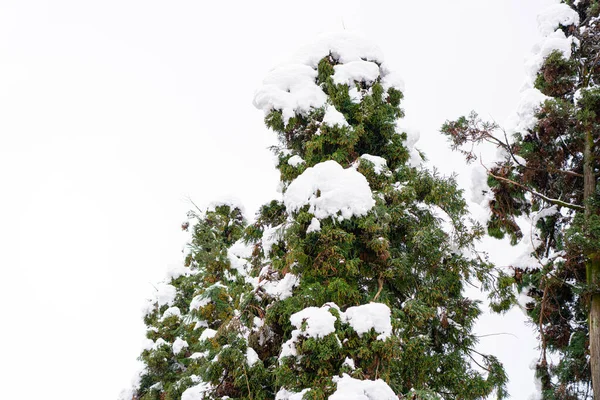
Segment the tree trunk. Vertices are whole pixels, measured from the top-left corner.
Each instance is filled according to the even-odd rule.
[[[587,284],[593,291],[590,301],[590,310],[588,322],[589,326],[590,356],[590,362],[592,383],[594,399],[600,399],[600,295],[596,289],[600,283],[600,256],[597,254],[586,254],[586,270]],[[593,148],[593,134],[591,130],[587,128],[584,153],[584,199],[586,220],[595,212],[590,201],[594,195],[596,190],[596,179],[594,171]]]
[[[590,358],[592,381],[594,399],[600,399],[600,294],[595,293],[591,299],[589,319],[590,354]],[[598,283],[600,280],[600,260],[596,259],[588,265],[588,272],[591,272],[592,278],[592,282]]]

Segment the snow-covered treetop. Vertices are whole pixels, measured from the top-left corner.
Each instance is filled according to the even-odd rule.
[[[293,57],[289,63],[275,68],[264,78],[263,85],[255,94],[254,105],[267,114],[274,109],[281,110],[285,125],[296,114],[306,115],[311,109],[325,106],[327,102],[327,97],[317,82],[317,65],[322,58],[330,55],[337,63],[333,77],[335,83],[352,85],[353,81],[371,83],[379,79],[385,91],[391,87],[404,91],[404,85],[402,80],[397,74],[390,71],[384,64],[381,50],[375,45],[358,35],[346,32],[322,35],[313,43],[305,47]]]
[[[532,54],[527,60],[525,65],[528,83],[526,83],[528,87],[533,87],[536,76],[548,56],[555,51],[562,53],[563,57],[568,60],[571,56],[573,44],[577,45],[577,40],[572,36],[567,36],[561,28],[579,24],[580,20],[578,13],[565,3],[558,3],[547,8],[538,15],[538,29],[543,38],[540,42],[536,44],[532,50]]]
[[[321,34],[313,43],[305,45],[289,60],[293,63],[307,65],[315,69],[322,58],[330,54],[342,64],[360,60],[371,61],[380,64],[384,62],[383,54],[380,48],[370,41],[360,35],[346,31],[341,32]]]
[[[566,27],[572,25],[577,25],[580,21],[579,14],[569,6],[563,3],[559,3],[548,7],[538,15],[537,19],[539,32],[544,36],[550,36],[558,28],[562,26]]]
[[[542,105],[549,97],[545,95],[536,87],[535,82],[538,74],[549,56],[555,52],[559,52],[566,61],[572,57],[573,46],[578,46],[578,40],[572,35],[567,36],[562,29],[574,25],[578,25],[580,21],[578,13],[566,4],[560,3],[549,6],[538,15],[538,29],[543,38],[533,47],[530,55],[525,62],[526,79],[524,84],[520,101],[514,113],[510,116],[506,127],[509,134],[524,132],[534,127],[538,120],[536,115]]]

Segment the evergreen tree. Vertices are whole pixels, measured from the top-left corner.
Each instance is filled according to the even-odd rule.
[[[598,186],[600,122],[600,24],[599,20],[600,4],[597,0],[564,1],[552,6],[538,17],[538,25],[545,38],[534,50],[534,55],[528,63],[531,75],[529,89],[525,91],[518,113],[520,120],[509,136],[500,132],[496,124],[483,121],[474,114],[445,124],[442,130],[452,139],[454,148],[462,151],[471,160],[475,158],[474,152],[464,147],[485,141],[497,144],[504,157],[488,169],[490,219],[487,227],[489,235],[499,238],[509,235],[513,244],[523,239],[531,241],[530,252],[512,265],[514,283],[522,295],[528,296],[526,311],[539,332],[541,354],[536,373],[542,384],[544,399],[600,398],[600,226]],[[530,222],[534,227],[530,237],[523,238],[523,216],[531,216]],[[547,353],[558,354],[558,362],[553,363]]]
[[[297,400],[302,399],[398,399],[479,399],[494,393],[505,398],[505,372],[495,357],[478,353],[472,327],[480,312],[479,303],[464,296],[464,283],[476,279],[489,286],[492,279],[490,265],[473,248],[473,243],[484,233],[482,226],[468,223],[466,204],[453,178],[445,178],[420,166],[421,155],[413,148],[415,136],[398,127],[403,83],[383,64],[380,50],[357,37],[345,34],[323,37],[318,43],[303,50],[294,62],[271,71],[255,98],[255,105],[266,112],[266,125],[278,134],[280,145],[274,148],[281,177],[282,198],[264,205],[250,224],[234,203],[218,204],[201,213],[190,212],[192,238],[184,266],[170,274],[170,280],[159,286],[146,315],[148,345],[140,357],[145,366],[132,398],[146,400],[221,398]]]

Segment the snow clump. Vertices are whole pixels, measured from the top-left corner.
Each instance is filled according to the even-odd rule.
[[[304,389],[300,392],[296,393],[296,392],[287,391],[285,388],[281,388],[277,393],[275,399],[276,400],[302,400],[305,393],[309,391],[311,389]]]
[[[371,85],[380,75],[379,66],[373,62],[361,60],[357,60],[344,64],[335,65],[333,79],[334,83],[339,84],[345,84],[351,87],[355,81],[360,82],[364,82]]]
[[[297,166],[305,163],[305,162],[300,156],[296,155],[290,157],[287,162],[288,164],[289,165],[293,167],[297,167]]]
[[[247,260],[252,256],[253,249],[252,245],[246,244],[242,238],[233,244],[227,251],[227,256],[230,263],[230,267],[238,272],[240,275],[245,277],[248,276],[251,265]]]
[[[222,206],[229,206],[231,210],[238,208],[244,215],[245,211],[245,208],[242,201],[237,197],[233,195],[223,195],[220,199],[210,202],[207,211],[212,212],[216,211],[216,208]]]
[[[566,4],[562,3],[556,4],[550,6],[540,13],[537,18],[539,32],[544,36],[547,36],[551,34],[560,26],[566,27],[572,25],[578,25],[580,21],[578,13]]]
[[[365,333],[373,329],[380,334],[377,338],[379,340],[384,340],[391,336],[392,330],[391,322],[390,318],[391,314],[389,307],[381,303],[371,303],[363,305],[348,308],[343,314],[343,320],[351,325],[354,330],[361,336]]]
[[[327,306],[319,308],[315,307],[308,307],[290,316],[290,323],[298,329],[301,329],[304,322],[307,322],[303,333],[306,337],[322,338],[336,331],[334,325],[337,319],[337,318],[328,311],[332,307]]]
[[[327,399],[332,400],[397,400],[398,398],[389,385],[380,379],[374,381],[370,380],[363,380],[355,379],[344,373],[342,377],[334,377],[333,379],[337,384],[337,390]]]
[[[572,50],[572,46],[574,38],[571,36],[567,37],[562,30],[558,30],[548,36],[539,43],[533,47],[531,56],[527,60],[525,66],[526,72],[528,76],[528,85],[533,86],[537,74],[544,63],[546,58],[554,51],[559,51],[563,56],[567,60],[571,58]]]
[[[364,154],[359,157],[372,163],[374,168],[374,173],[378,174],[382,173],[387,167],[387,161],[383,158],[378,156],[374,156],[369,154]]]
[[[375,204],[368,182],[364,176],[353,168],[345,169],[335,161],[330,160],[308,168],[290,184],[284,195],[284,203],[289,213],[296,212],[306,205],[309,205],[309,212],[320,220],[330,217],[338,218],[338,220],[349,219],[353,216],[364,216]]]
[[[246,358],[248,366],[251,367],[255,364],[260,360],[258,355],[256,351],[251,347],[248,346],[246,352]]]
[[[317,232],[321,230],[321,228],[320,221],[316,218],[312,218],[311,222],[308,227],[306,231],[307,234],[313,232]]]
[[[341,112],[337,111],[333,105],[327,105],[326,108],[322,123],[332,127],[338,125],[341,127],[345,127],[349,126],[349,125],[344,116]]]
[[[294,287],[298,286],[299,280],[297,276],[291,273],[287,273],[281,280],[276,281],[264,280],[259,283],[259,286],[263,288],[264,291],[272,297],[279,300],[283,300],[291,297],[292,293]]]
[[[516,122],[514,128],[509,129],[514,132],[524,132],[534,128],[538,121],[536,115],[542,104],[550,98],[537,89],[531,88],[523,92],[515,113]]]
[[[177,338],[174,342],[172,346],[173,352],[175,355],[179,354],[183,348],[187,348],[188,347],[188,343],[180,338]]]
[[[383,62],[383,56],[379,47],[358,35],[347,32],[322,35],[313,43],[304,47],[286,64],[273,69],[264,79],[262,87],[255,92],[254,103],[255,107],[262,110],[267,114],[274,110],[280,110],[285,124],[296,115],[306,115],[314,109],[326,106],[327,95],[323,91],[317,82],[317,69],[318,63],[323,57],[331,56],[336,62],[333,78],[335,83],[348,85],[352,93],[353,101],[360,101],[360,95],[355,88],[355,82],[364,82],[371,83],[379,79],[385,91],[392,87],[404,91],[404,83],[398,74],[392,72]]]
[[[333,303],[327,303],[320,308],[314,307],[308,307],[294,314],[290,318],[291,324],[297,328],[291,332],[291,338],[283,344],[279,357],[280,360],[285,357],[297,355],[296,343],[300,337],[322,338],[335,332],[335,323],[338,318],[331,313],[330,309],[335,308],[339,314],[341,322],[349,324],[357,333],[360,337],[372,329],[379,334],[376,340],[385,340],[390,337],[392,333],[391,316],[391,311],[387,305],[380,303],[371,303],[364,305],[347,308],[346,312],[341,312],[338,306]]]
[[[212,390],[212,385],[209,383],[201,382],[199,384],[189,388],[184,391],[182,395],[181,400],[201,400],[205,399],[205,394],[211,390]]]

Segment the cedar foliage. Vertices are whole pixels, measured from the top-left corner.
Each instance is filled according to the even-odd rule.
[[[489,288],[493,281],[491,266],[472,246],[483,235],[483,227],[468,222],[466,204],[454,179],[410,164],[406,133],[396,125],[403,112],[400,107],[402,92],[393,86],[385,90],[380,77],[370,82],[356,81],[351,85],[334,83],[335,66],[341,64],[333,48],[316,65],[316,82],[327,97],[327,106],[300,113],[285,121],[281,110],[273,109],[265,118],[266,125],[278,135],[281,144],[273,149],[277,156],[283,191],[306,170],[331,159],[345,168],[356,168],[368,181],[376,204],[365,216],[322,218],[319,230],[306,232],[314,217],[307,206],[291,213],[279,199],[262,206],[253,222],[248,222],[234,204],[222,204],[203,212],[190,212],[191,241],[183,272],[169,281],[176,294],[171,302],[152,299],[145,320],[149,345],[140,358],[146,364],[134,396],[141,400],[174,400],[193,390],[211,399],[267,399],[284,398],[283,388],[293,394],[305,390],[303,399],[327,399],[336,389],[334,378],[345,373],[358,380],[383,380],[403,399],[480,399],[495,392],[498,398],[505,397],[506,374],[496,357],[476,352],[477,339],[471,330],[480,312],[479,302],[464,297],[464,282],[477,279]],[[382,340],[375,330],[360,335],[340,316],[344,309],[373,302],[383,304],[391,310],[392,335]],[[296,356],[279,357],[295,330],[289,317],[309,307],[325,308],[336,320],[334,333],[314,338],[303,333],[306,323],[296,333]],[[326,107],[333,107],[343,114],[348,126],[323,124]],[[363,153],[384,158],[388,166],[377,172],[374,164],[360,157]],[[272,289],[286,280],[296,282],[290,297]],[[173,344],[178,338],[188,345],[175,355]],[[305,161],[294,166],[287,161],[297,155]],[[350,96],[351,88],[361,94],[359,100]],[[176,306],[180,312],[166,312]]]
[[[488,169],[488,183],[493,196],[489,203],[491,214],[487,229],[489,235],[496,238],[509,237],[513,245],[523,237],[517,218],[527,214],[535,221],[533,258],[537,260],[527,267],[511,267],[513,272],[512,282],[518,291],[531,297],[526,309],[532,324],[538,329],[541,354],[536,369],[537,377],[541,380],[544,399],[581,399],[593,397],[590,357],[590,327],[588,319],[592,299],[599,296],[599,274],[593,279],[587,275],[600,247],[600,224],[597,179],[600,151],[598,144],[600,121],[600,36],[599,5],[597,1],[562,1],[579,15],[580,24],[559,27],[567,37],[573,37],[572,56],[567,60],[561,51],[554,51],[546,56],[533,85],[548,98],[536,110],[537,123],[530,129],[515,132],[510,141],[495,123],[482,121],[475,113],[444,124],[442,130],[451,140],[453,148],[462,151],[470,162],[475,158],[473,151],[465,146],[488,141],[503,149],[506,157]],[[590,193],[586,193],[585,175],[591,177]],[[549,354],[555,355],[559,362],[552,362]],[[588,143],[586,155],[586,138],[593,139]],[[586,172],[586,162],[590,169]]]

